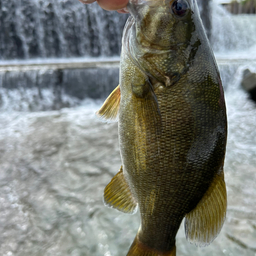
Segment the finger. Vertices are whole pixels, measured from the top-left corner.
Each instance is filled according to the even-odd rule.
[[[89,4],[95,2],[97,0],[78,0],[82,3],[85,4]]]
[[[119,10],[125,8],[128,3],[129,0],[97,0],[98,3],[103,9],[108,10]]]
[[[126,7],[124,8],[116,11],[119,13],[129,13],[128,9]]]

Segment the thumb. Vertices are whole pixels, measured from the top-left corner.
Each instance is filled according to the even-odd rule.
[[[98,3],[103,9],[108,10],[119,10],[125,8],[129,1],[130,0],[97,0]]]
[[[85,4],[89,4],[95,2],[97,0],[78,0],[82,3]]]

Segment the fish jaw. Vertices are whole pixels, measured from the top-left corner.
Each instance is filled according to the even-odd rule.
[[[193,27],[190,27],[191,23],[190,20],[193,19],[194,14],[197,10],[196,6],[192,0],[187,0],[188,5],[186,15],[182,17],[177,16],[173,13],[172,6],[175,1],[173,0],[145,0],[137,1],[131,0],[128,5],[127,8],[135,20],[136,26],[136,37],[140,45],[147,46],[154,48],[168,49],[174,45],[188,42],[188,36],[191,37],[191,30],[193,33]]]
[[[169,6],[175,1],[156,1],[138,1],[139,3],[130,2],[128,8],[131,14],[124,29],[122,44],[122,51],[126,53],[136,66],[140,68],[145,75],[151,79],[155,79],[164,86],[172,86],[196,63],[202,53],[211,51],[209,45],[199,14],[197,3],[191,0],[186,0],[188,4],[187,14],[183,17],[176,17]],[[170,3],[168,7],[166,3]],[[209,57],[212,58],[212,53]]]

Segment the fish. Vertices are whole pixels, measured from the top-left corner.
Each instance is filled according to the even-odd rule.
[[[227,204],[227,195],[224,174],[224,164],[227,136],[227,124],[226,109],[223,88],[218,68],[201,20],[196,0],[130,0],[127,8],[131,15],[128,19],[123,32],[119,84],[106,100],[96,114],[107,120],[118,120],[119,141],[122,166],[104,190],[104,201],[106,205],[125,213],[132,214],[139,208],[141,224],[126,256],[176,256],[176,234],[184,218],[185,233],[187,240],[197,246],[208,246],[218,235],[225,221]]]

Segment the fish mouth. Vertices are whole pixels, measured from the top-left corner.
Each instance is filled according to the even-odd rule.
[[[127,6],[129,12],[133,18],[134,22],[134,28],[136,31],[136,36],[139,43],[144,47],[150,47],[151,49],[166,50],[174,50],[176,44],[179,43],[178,49],[182,43],[185,47],[188,43],[188,39],[184,30],[186,28],[186,31],[190,31],[186,27],[191,27],[192,22],[189,21],[193,19],[194,11],[194,7],[193,0],[188,0],[185,2],[189,5],[186,8],[186,12],[185,16],[180,17],[176,14],[175,16],[173,9],[173,3],[178,0],[130,0]]]
[[[129,4],[136,5],[141,5],[146,4],[150,6],[168,5],[173,3],[176,0],[130,0],[129,3]]]
[[[176,43],[171,40],[165,40],[167,34],[171,34],[173,26],[176,21],[173,16],[171,8],[171,3],[176,0],[130,0],[127,6],[127,8],[132,17],[133,17],[137,33],[136,32],[136,36],[139,42],[144,46],[149,46],[154,49],[170,50],[170,46]]]
[[[139,47],[140,43],[134,35],[135,31],[135,26],[134,28],[135,21],[133,16],[130,16],[127,21],[124,31],[122,44],[123,46],[122,50],[125,52],[134,65],[140,69],[145,75],[151,79],[154,79],[164,84],[168,87],[173,85],[178,82],[183,75],[188,71],[188,67],[184,67],[180,72],[175,72],[168,78],[167,74],[162,73],[157,67],[152,68],[159,74],[158,75],[154,75],[155,72],[152,72],[152,70],[145,69],[141,62],[141,59],[146,59],[152,55],[152,54],[160,56],[163,55],[171,55],[177,51],[180,45],[173,45],[165,49],[161,47],[152,48],[152,43],[150,47]]]
[[[166,54],[177,51],[178,49],[183,43],[175,44],[168,45],[168,46],[157,43],[152,42],[147,36],[143,34],[143,39],[139,41],[136,35],[136,27],[135,25],[136,21],[134,17],[130,16],[127,21],[126,25],[123,32],[122,45],[124,46],[124,50],[128,53],[129,53],[130,58],[132,55],[132,59],[137,59],[138,57],[142,57],[148,54],[148,53],[152,54],[161,55]],[[133,50],[134,48],[139,47],[139,45],[143,47],[143,50],[139,53]]]
[[[172,5],[175,0],[130,0],[127,5],[127,9],[128,9],[130,13],[135,14],[136,10],[138,12],[139,9],[144,6],[148,6],[150,8],[159,8],[159,6],[166,9],[166,13],[169,13]]]

